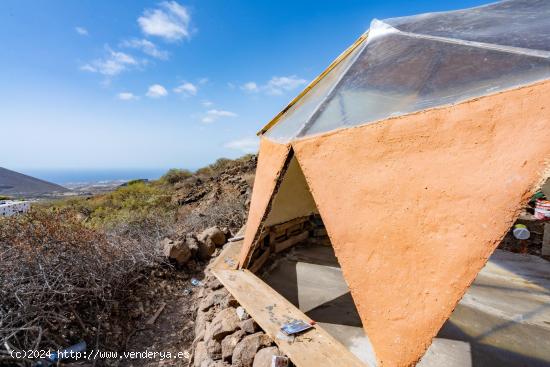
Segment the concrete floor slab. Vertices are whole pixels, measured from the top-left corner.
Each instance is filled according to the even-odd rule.
[[[264,281],[321,326],[335,338],[343,344],[362,361],[373,366],[376,366],[376,359],[370,342],[363,330],[361,321],[348,288],[331,247],[325,246],[300,246],[292,249],[286,256],[279,259],[263,277]]]
[[[418,365],[424,367],[444,366],[449,367],[489,367],[550,366],[550,262],[531,255],[521,255],[497,250],[480,273]],[[277,260],[263,278],[273,288],[319,324],[363,361],[375,365],[375,355],[368,337],[364,333],[360,319],[331,247],[321,246],[300,246],[293,249],[283,257]]]
[[[481,271],[447,322],[439,332],[438,337],[463,341],[470,344],[473,367],[484,366],[506,367],[527,366],[531,367],[550,366],[550,262],[532,255],[525,255],[496,250],[485,267]]]
[[[471,352],[470,344],[466,342],[447,339],[437,338],[434,340],[422,359],[417,365],[417,367],[439,367],[443,366],[450,367],[472,367]]]

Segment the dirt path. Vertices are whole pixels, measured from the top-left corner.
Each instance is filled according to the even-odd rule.
[[[136,321],[136,327],[127,335],[126,352],[154,352],[161,353],[155,357],[127,359],[118,362],[117,366],[187,366],[194,336],[194,317],[193,312],[196,293],[201,289],[192,285],[190,280],[194,277],[201,279],[204,273],[200,270],[190,275],[185,270],[167,269],[154,274],[147,282],[146,291],[146,300],[149,304]],[[153,323],[148,323],[155,314],[163,309]],[[140,303],[144,303],[142,297],[137,303],[137,309],[141,308]]]

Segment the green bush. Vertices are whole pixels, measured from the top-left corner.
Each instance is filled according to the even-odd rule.
[[[130,186],[139,183],[148,183],[148,180],[146,179],[135,179],[127,182],[124,186]]]
[[[71,209],[75,211],[85,218],[85,222],[92,227],[114,227],[121,224],[136,223],[145,222],[152,218],[165,221],[169,223],[173,221],[176,206],[171,203],[171,191],[164,188],[161,185],[149,184],[142,182],[136,182],[127,186],[121,187],[114,191],[109,193],[88,198],[73,198],[52,203],[53,209]]]
[[[167,183],[173,185],[188,178],[192,176],[192,174],[189,170],[183,169],[170,169],[167,173],[162,176],[159,181],[165,183]]]

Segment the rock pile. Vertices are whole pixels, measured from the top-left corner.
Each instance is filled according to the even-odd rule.
[[[291,366],[287,358],[283,356],[270,337],[262,331],[256,322],[250,317],[246,311],[212,274],[205,270],[205,278],[197,283],[198,291],[194,292],[194,300],[196,316],[194,324],[194,340],[192,346],[192,362],[189,366],[200,367],[272,367],[276,356],[276,366]],[[188,233],[174,238],[165,238],[161,244],[164,255],[170,262],[191,268],[198,262],[203,264],[219,254],[227,240],[232,235],[228,229],[215,227],[211,227],[196,235]]]
[[[180,266],[187,264],[192,259],[203,261],[209,260],[216,252],[216,251],[226,243],[226,239],[231,235],[230,231],[226,228],[222,229],[216,227],[212,227],[205,230],[197,236],[189,233],[181,236],[175,239],[165,238],[161,243],[164,255],[168,260]]]
[[[262,331],[256,323],[237,302],[234,298],[213,275],[208,274],[203,282],[204,287],[199,290],[196,314],[193,362],[192,367],[272,367],[273,357],[278,355],[280,360],[287,360],[275,345],[272,339]]]

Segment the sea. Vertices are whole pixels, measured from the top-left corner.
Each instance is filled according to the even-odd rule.
[[[153,180],[159,178],[168,171],[168,168],[153,168],[149,169],[38,169],[20,170],[19,172],[30,176],[58,184],[62,186],[69,187],[94,184],[104,184],[120,182],[125,182],[136,179],[144,179]]]

